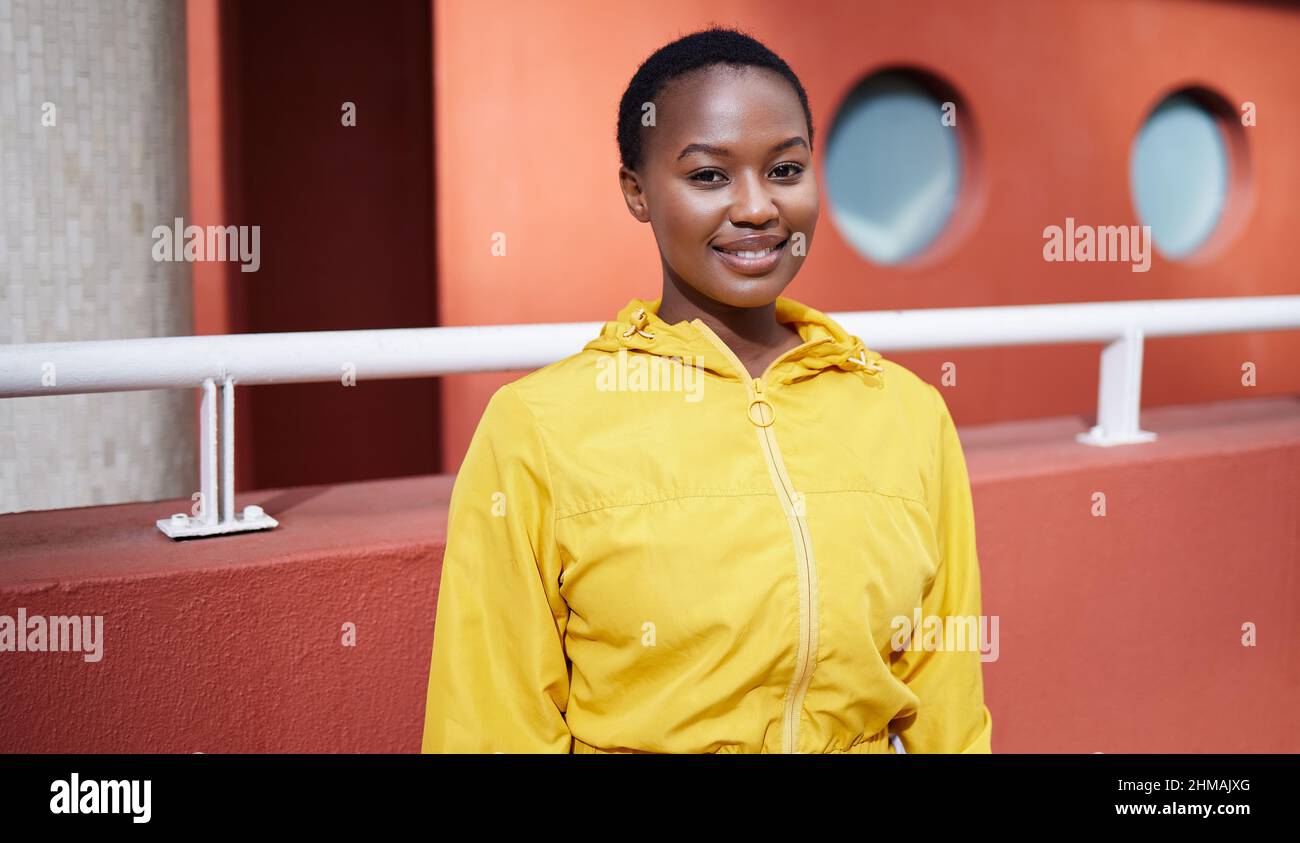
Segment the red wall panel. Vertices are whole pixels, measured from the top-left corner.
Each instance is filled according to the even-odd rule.
[[[984,3],[819,1],[796,12],[776,0],[610,4],[589,0],[535,5],[489,0],[433,3],[440,318],[445,325],[608,319],[632,295],[655,298],[663,280],[652,234],[628,215],[617,186],[616,111],[620,94],[640,62],[663,43],[711,23],[741,26],[788,60],[808,90],[818,135],[817,164],[824,210],[808,263],[788,293],[826,311],[1300,293],[1289,248],[1291,223],[1300,209],[1300,164],[1293,147],[1300,130],[1300,63],[1293,45],[1300,39],[1300,11],[1284,4],[1141,0],[988,0]],[[881,267],[864,260],[840,237],[830,217],[821,158],[835,109],[858,81],[879,68],[912,65],[944,78],[963,95],[978,133],[979,188],[966,197],[969,231],[937,259],[902,267]],[[1259,125],[1245,130],[1252,171],[1252,202],[1238,237],[1210,261],[1174,264],[1156,255],[1149,273],[1132,273],[1126,263],[1044,263],[1042,230],[1071,216],[1082,224],[1137,224],[1127,176],[1131,143],[1150,109],[1170,90],[1189,83],[1208,84],[1231,102],[1255,101]],[[945,360],[958,364],[958,384],[946,396],[961,423],[1095,412],[1099,344],[897,354],[896,359],[934,383]],[[1300,392],[1300,337],[1294,331],[1148,341],[1144,406]],[[491,390],[517,374],[445,378],[445,460],[456,467]],[[1241,364],[1249,359],[1259,368],[1258,387],[1241,386]],[[507,256],[490,253],[493,232],[507,234]]]

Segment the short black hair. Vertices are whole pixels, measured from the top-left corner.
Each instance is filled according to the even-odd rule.
[[[722,27],[713,27],[689,34],[660,48],[642,63],[627,86],[619,104],[617,138],[622,165],[634,171],[642,164],[641,119],[643,104],[652,101],[670,80],[697,69],[722,64],[740,68],[749,67],[765,68],[776,72],[788,80],[797,94],[805,115],[810,150],[813,142],[813,122],[805,90],[797,76],[783,59],[759,41],[737,29]]]

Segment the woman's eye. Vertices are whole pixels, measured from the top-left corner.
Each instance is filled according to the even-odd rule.
[[[692,174],[689,178],[693,180],[708,184],[715,183],[726,177],[721,171],[714,169],[712,170],[702,170]],[[707,178],[715,175],[721,178],[718,179]]]
[[[772,173],[778,178],[790,178],[798,175],[802,173],[803,169],[802,165],[791,162],[785,162],[773,168]]]

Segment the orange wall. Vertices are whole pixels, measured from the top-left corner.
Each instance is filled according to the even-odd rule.
[[[1300,110],[1299,11],[1279,4],[1159,0],[1019,2],[822,2],[794,9],[773,0],[613,4],[592,0],[538,4],[486,0],[434,3],[437,286],[442,325],[607,319],[632,296],[657,297],[662,275],[652,233],[629,217],[617,187],[616,112],[620,94],[641,60],[663,43],[709,23],[738,25],[765,41],[788,61],[807,87],[817,133],[817,167],[823,190],[823,214],[809,262],[788,293],[826,311],[1300,293],[1290,249],[1292,222],[1300,211]],[[979,185],[967,198],[971,230],[942,257],[918,268],[883,268],[861,259],[834,229],[825,192],[822,152],[837,104],[865,74],[896,62],[926,68],[956,86],[977,129]],[[1172,264],[1155,254],[1150,272],[1132,273],[1127,264],[1044,263],[1042,229],[1070,217],[1093,224],[1137,224],[1127,181],[1130,146],[1148,111],[1171,89],[1193,82],[1205,83],[1232,101],[1255,101],[1259,125],[1246,130],[1253,173],[1253,204],[1238,239],[1203,265]],[[946,396],[960,423],[1095,412],[1099,344],[898,354],[895,358],[933,382],[943,361],[957,362],[961,378]],[[1146,347],[1144,406],[1300,392],[1300,338],[1295,331],[1152,340]],[[444,465],[455,468],[491,391],[519,373],[444,378]],[[1241,362],[1256,362],[1260,385],[1248,391],[1240,385]],[[492,233],[507,234],[507,256],[491,256]]]

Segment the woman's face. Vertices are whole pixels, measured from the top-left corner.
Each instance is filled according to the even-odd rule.
[[[635,175],[620,171],[625,198],[635,218],[651,224],[667,271],[705,296],[733,307],[755,307],[772,303],[794,278],[808,251],[820,211],[804,113],[794,88],[780,75],[764,69],[718,66],[699,69],[671,81],[655,100],[655,126],[642,126],[642,161]]]

